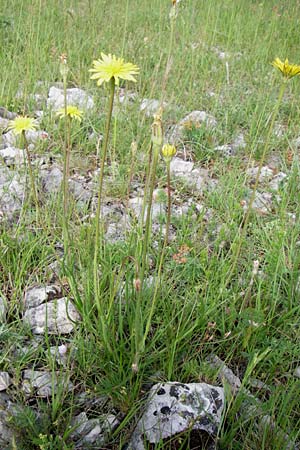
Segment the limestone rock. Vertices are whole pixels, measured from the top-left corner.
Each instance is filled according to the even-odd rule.
[[[73,331],[75,324],[80,318],[80,317],[74,305],[64,297],[57,300],[56,299],[44,304],[26,310],[23,319],[24,322],[29,324],[34,334],[44,334],[46,331],[50,334],[68,334]]]
[[[0,323],[4,322],[6,318],[7,308],[7,303],[6,299],[2,296],[0,294]]]
[[[28,309],[36,307],[44,303],[53,299],[61,296],[61,290],[60,286],[56,285],[50,285],[46,286],[33,286],[27,289],[24,295],[24,305],[25,309]]]
[[[17,164],[23,164],[25,160],[25,157],[24,150],[18,148],[12,147],[7,147],[5,148],[0,150],[0,158],[3,158],[5,164],[9,167],[13,166]]]
[[[67,90],[67,104],[78,107],[79,109],[87,111],[94,109],[94,99],[83,90],[78,88],[71,88]],[[47,102],[47,107],[52,109],[57,110],[64,107],[64,93],[63,89],[58,88],[54,86],[52,86],[49,91]]]
[[[61,389],[61,384],[65,387],[68,392],[73,388],[73,384],[67,380],[67,378],[62,376],[62,373],[56,373],[44,371],[37,371],[28,369],[23,372],[23,378],[22,389],[27,397],[34,395],[38,395],[40,397],[50,397],[53,393],[57,392],[58,388]]]
[[[0,391],[6,390],[11,384],[12,382],[10,375],[6,372],[0,372]]]
[[[13,112],[8,111],[6,108],[2,107],[0,107],[0,117],[3,118],[10,120],[12,120],[17,117],[17,114]]]
[[[14,214],[20,210],[22,206],[23,201],[25,194],[25,177],[18,174],[16,172],[10,171],[5,167],[0,167],[0,220],[11,220],[14,216]]]
[[[214,128],[217,124],[216,119],[205,111],[199,111],[197,110],[190,113],[185,117],[176,125],[169,130],[166,137],[168,142],[175,145],[183,141],[185,131],[193,126],[199,128],[204,125],[210,128]]]
[[[76,427],[70,436],[76,442],[75,446],[76,450],[90,448],[90,446],[97,446],[97,448],[105,443],[111,431],[119,425],[119,420],[113,414],[109,414],[103,415],[97,418],[88,419],[87,413],[83,412],[73,418],[71,425],[72,427]]]
[[[158,110],[160,106],[160,101],[155,99],[150,99],[144,98],[141,103],[140,107],[140,111],[144,113],[147,117],[151,117],[158,112]],[[166,108],[167,105],[164,101],[163,104],[163,108]]]
[[[194,163],[189,161],[185,161],[177,157],[174,157],[171,162],[170,165],[170,169],[172,174],[176,175],[181,174],[188,174],[192,172],[194,165]]]
[[[49,136],[47,132],[43,130],[33,130],[31,131],[26,131],[25,136],[26,134],[27,143],[35,145],[38,141],[48,139]],[[20,141],[19,136],[15,135],[15,133],[11,130],[2,135],[2,143],[7,147],[16,147],[19,141]]]
[[[222,388],[209,385],[205,383],[194,383],[186,384],[174,382],[154,384],[149,393],[149,399],[144,412],[132,436],[129,446],[130,450],[145,450],[145,443],[156,444],[162,440],[183,432],[193,430],[203,430],[211,436],[216,436],[221,421],[221,417],[224,406],[224,392]]]
[[[278,191],[283,182],[287,177],[287,174],[283,172],[278,172],[272,179],[269,184],[270,189],[271,189],[274,191]]]
[[[61,185],[63,178],[63,174],[60,168],[58,167],[52,167],[49,169],[43,169],[40,171],[40,175],[42,184],[42,186],[45,192],[49,194],[53,194],[59,192],[61,189]]]
[[[259,182],[263,182],[268,181],[273,177],[273,170],[267,166],[263,166],[259,177]],[[258,171],[259,168],[258,167],[254,167],[246,170],[246,173],[247,175],[253,183],[255,181]]]

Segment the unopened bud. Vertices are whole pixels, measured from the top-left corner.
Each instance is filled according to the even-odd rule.
[[[155,116],[154,114],[154,120],[152,124],[152,137],[151,137],[153,145],[160,147],[162,146],[163,140],[163,132],[162,121],[161,117],[162,113],[161,108]]]
[[[170,163],[173,157],[175,156],[176,152],[176,148],[174,145],[168,144],[164,144],[161,151],[163,157],[166,163]]]
[[[255,260],[253,263],[253,266],[252,275],[255,276],[257,275],[259,267],[259,260]]]
[[[137,142],[135,141],[134,140],[131,144],[131,153],[133,157],[134,157],[137,151]]]
[[[140,291],[141,287],[141,280],[138,278],[133,280],[134,289],[138,292]]]
[[[67,74],[68,74],[69,70],[67,62],[67,55],[64,53],[60,55],[60,73],[63,78],[66,78]]]

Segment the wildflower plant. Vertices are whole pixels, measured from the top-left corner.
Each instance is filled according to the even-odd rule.
[[[300,65],[292,64],[289,63],[288,59],[287,59],[283,62],[277,57],[271,64],[281,72],[284,78],[284,79],[288,80],[300,74]]]
[[[76,120],[80,123],[82,121],[83,113],[81,110],[79,110],[76,106],[68,105],[66,111],[65,108],[61,108],[56,112],[57,116],[61,119],[66,118],[68,118]]]
[[[111,121],[114,101],[115,86],[119,84],[119,79],[136,82],[134,75],[139,74],[139,68],[135,65],[131,63],[126,63],[122,58],[118,58],[114,55],[101,53],[101,58],[92,62],[93,67],[89,70],[92,74],[91,79],[96,80],[98,86],[101,86],[104,82],[109,83],[110,93],[107,117],[106,122],[102,154],[100,166],[98,185],[98,200],[96,213],[94,261],[94,285],[96,302],[100,312],[100,316],[103,320],[102,310],[99,299],[100,298],[99,294],[98,265],[98,258],[100,242],[100,230],[101,208],[102,194],[103,188],[104,170],[106,159]]]
[[[133,75],[139,74],[139,68],[135,65],[131,63],[125,63],[123,58],[118,58],[114,55],[101,53],[101,59],[95,60],[93,62],[93,67],[89,71],[93,73],[91,79],[97,80],[97,85],[100,86],[105,82],[110,82],[113,78],[115,85],[119,86],[119,79],[136,82],[136,80]]]
[[[29,149],[28,142],[26,136],[26,132],[31,131],[35,131],[37,128],[37,124],[35,120],[29,117],[25,116],[18,116],[13,120],[9,122],[8,129],[12,131],[16,135],[21,135],[26,154],[27,161],[28,163],[29,175],[31,183],[31,189],[35,204],[36,208],[36,217],[38,222],[39,214],[39,207],[38,196],[34,176]]]

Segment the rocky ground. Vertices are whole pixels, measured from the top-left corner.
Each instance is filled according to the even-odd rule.
[[[104,449],[110,435],[125,417],[115,409],[108,396],[98,397],[79,389],[73,384],[70,372],[65,370],[76,350],[71,343],[72,332],[80,320],[80,315],[71,299],[65,296],[59,283],[59,258],[44,269],[51,273],[51,283],[48,277],[44,284],[26,287],[22,300],[22,323],[29,327],[34,337],[31,341],[20,336],[9,358],[17,356],[50,351],[54,357],[60,370],[41,369],[30,365],[20,373],[18,379],[13,372],[0,372],[0,448],[8,448],[14,435],[10,422],[12,417],[29,405],[36,421],[43,420],[36,399],[47,401],[59,392],[74,393],[74,410],[70,439],[76,449]],[[224,409],[224,389],[221,384],[226,379],[235,393],[242,388],[240,380],[213,354],[209,364],[219,372],[219,384],[214,386],[204,383],[183,384],[179,381],[155,384],[149,390],[144,410],[125,449],[144,450],[147,443],[154,444],[191,429],[208,449],[216,448],[215,439]],[[166,140],[178,146],[178,156],[173,159],[171,166],[173,181],[179,180],[189,191],[190,195],[179,198],[175,190],[171,216],[180,217],[192,211],[195,216],[201,215],[208,223],[216,212],[205,205],[204,194],[217,189],[219,180],[210,170],[193,160],[185,147],[185,132],[190,126],[214,128],[218,126],[216,119],[205,111],[191,111],[166,131]],[[25,155],[13,133],[5,129],[16,114],[0,107],[0,161],[0,221],[8,227],[21,220],[28,187],[28,178]],[[40,198],[45,202],[61,192],[62,172],[62,162],[60,158],[50,160],[46,151],[42,154],[37,148],[51,145],[51,135],[47,130],[31,131],[26,134],[38,180]],[[110,242],[122,241],[130,230],[131,222],[140,216],[143,198],[143,185],[134,182],[128,202],[106,197],[102,209],[102,216],[105,221],[106,239]],[[270,214],[275,204],[281,201],[280,189],[289,177],[289,173],[282,170],[279,161],[270,158],[262,169],[253,208],[260,215]],[[69,188],[81,214],[82,223],[87,222],[95,213],[98,168],[87,172],[73,173],[69,181]],[[40,121],[46,111],[54,112],[63,106],[63,92],[60,86],[50,86],[47,95],[33,94],[33,100],[36,104],[35,117]],[[116,108],[127,103],[136,104],[142,113],[149,117],[157,110],[158,101],[154,99],[138,99],[135,94],[121,90]],[[246,143],[242,131],[228,144],[216,145],[215,152],[227,158],[233,158],[245,149]],[[68,102],[86,111],[94,110],[94,98],[81,89],[74,88],[67,91]],[[258,168],[255,162],[245,161],[244,168],[247,190],[241,206],[246,210]],[[161,201],[161,189],[156,189],[154,193],[153,216],[153,232],[160,229],[159,217],[165,212],[165,201]],[[7,299],[0,295],[0,316],[1,328],[5,325],[8,307]],[[49,347],[45,340],[45,333],[58,338],[60,344]],[[250,412],[245,401],[241,414],[254,414],[262,405],[255,401],[257,409]],[[176,239],[176,229],[171,229],[171,239]],[[21,391],[24,402],[16,401]],[[272,417],[264,416],[264,420],[271,421]],[[296,139],[294,145],[296,150],[299,143]],[[294,375],[299,378],[299,367]],[[250,393],[245,392],[246,396],[253,398]],[[299,448],[292,444],[287,448]],[[294,219],[291,211],[289,221]]]

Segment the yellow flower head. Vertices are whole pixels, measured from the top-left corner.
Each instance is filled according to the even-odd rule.
[[[276,58],[272,63],[273,66],[280,70],[283,75],[286,79],[289,79],[299,74],[300,74],[300,65],[290,64],[287,59],[283,62],[278,58]]]
[[[67,111],[65,111],[65,108],[61,108],[56,112],[57,116],[61,119],[67,116],[68,117],[69,117],[72,119],[79,120],[77,121],[81,122],[83,114],[84,113],[75,106],[68,105],[67,107]]]
[[[123,59],[110,54],[106,55],[101,52],[101,59],[93,61],[93,68],[89,69],[90,72],[94,72],[91,78],[97,80],[97,84],[100,85],[104,82],[109,82],[113,77],[117,86],[119,83],[119,78],[136,82],[136,79],[132,76],[139,73],[139,68],[135,65],[131,63],[125,63]]]
[[[174,145],[168,144],[164,144],[161,151],[163,157],[167,163],[170,162],[175,155],[176,153],[176,148]]]
[[[11,130],[17,135],[27,131],[34,131],[37,127],[37,125],[35,120],[29,117],[23,116],[19,116],[12,120],[10,121],[8,126],[8,130]]]

